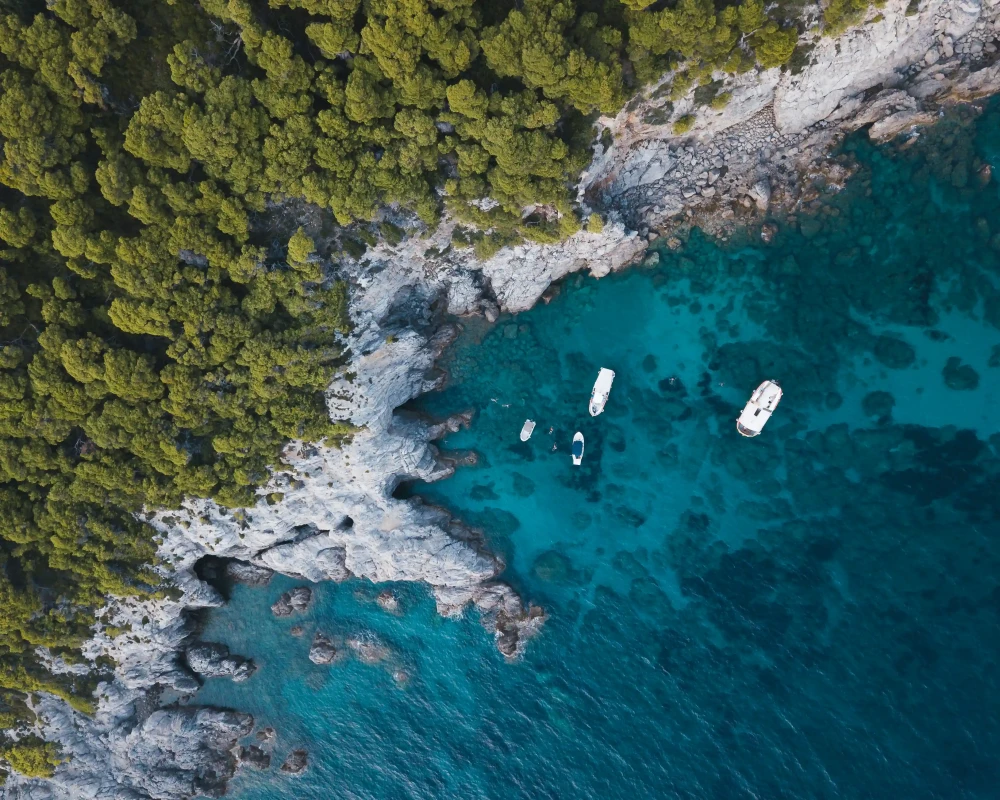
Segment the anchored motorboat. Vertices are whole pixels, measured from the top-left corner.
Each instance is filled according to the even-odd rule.
[[[764,426],[779,403],[782,397],[782,389],[776,381],[766,380],[756,388],[737,420],[737,429],[740,434],[747,437],[754,437],[760,434]]]
[[[610,392],[615,375],[615,372],[606,368],[601,368],[593,388],[589,408],[590,415],[595,417],[603,412],[606,403]]]
[[[536,425],[535,421],[527,418],[520,432],[520,440],[524,442],[528,441],[530,438]]]
[[[573,463],[575,465],[581,465],[583,456],[585,443],[583,434],[580,432],[576,432],[573,439],[571,454]]]

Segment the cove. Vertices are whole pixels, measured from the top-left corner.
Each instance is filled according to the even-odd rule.
[[[817,177],[815,200],[779,225],[769,246],[753,236],[721,246],[695,231],[679,251],[660,250],[660,264],[601,279],[570,277],[550,303],[490,326],[472,321],[442,362],[450,377],[445,391],[419,399],[414,409],[437,417],[472,409],[472,425],[440,442],[443,451],[475,451],[479,460],[441,483],[406,487],[415,499],[448,507],[507,561],[506,579],[550,617],[521,660],[506,665],[475,619],[441,620],[420,586],[395,586],[404,613],[389,615],[374,602],[380,587],[355,582],[314,585],[315,603],[302,618],[274,620],[268,606],[295,582],[276,578],[266,589],[236,588],[229,606],[212,613],[202,636],[255,659],[261,669],[244,685],[210,679],[197,700],[246,710],[279,730],[276,761],[300,745],[310,750],[310,768],[297,778],[243,770],[231,786],[237,798],[852,798],[992,798],[1000,779],[1000,693],[995,669],[1000,661],[1000,442],[995,414],[1000,392],[1000,192],[983,167],[1000,163],[1000,113],[993,105],[978,119],[960,112],[906,145],[874,148],[859,136],[844,148],[862,167],[840,192]],[[386,643],[390,653],[381,664],[312,665],[306,655],[315,629]],[[735,419],[753,388],[766,377],[781,381],[786,396],[761,437],[746,441],[735,431]],[[590,387],[602,365],[618,373],[606,411],[594,420],[586,413]],[[568,447],[575,429],[588,439],[583,466],[571,466]],[[530,442],[517,441],[525,417],[539,422]]]

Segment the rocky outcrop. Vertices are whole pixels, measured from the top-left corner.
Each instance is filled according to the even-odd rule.
[[[254,745],[240,746],[238,758],[240,766],[247,766],[261,770],[266,770],[270,768],[271,759],[271,755],[258,746]]]
[[[325,665],[333,663],[338,657],[338,651],[332,640],[327,636],[321,632],[317,632],[314,637],[309,652],[309,660],[313,663],[319,665]]]
[[[388,613],[395,615],[401,614],[402,612],[399,600],[395,593],[390,590],[385,590],[377,595],[376,602],[379,607]]]
[[[232,560],[226,566],[226,574],[232,582],[259,588],[268,585],[275,572],[265,567],[236,560]]]
[[[599,210],[607,209],[640,233],[670,230],[678,215],[692,214],[711,229],[747,221],[748,210],[760,212],[772,207],[773,195],[786,207],[794,206],[803,190],[802,177],[811,174],[844,135],[867,125],[871,139],[882,142],[900,135],[911,135],[937,118],[943,106],[996,93],[1000,87],[997,40],[1000,29],[1000,5],[980,4],[979,0],[924,0],[915,14],[908,0],[890,0],[882,8],[871,8],[868,21],[835,38],[807,35],[808,61],[800,68],[721,78],[731,99],[722,111],[694,107],[693,93],[673,104],[672,116],[665,120],[653,114],[667,99],[653,90],[644,102],[632,103],[614,119],[602,120],[615,137],[611,147],[597,155],[580,190],[590,204]],[[670,120],[695,112],[698,124],[684,136],[673,135]],[[661,124],[646,123],[655,117]]]
[[[308,581],[357,579],[420,582],[433,594],[441,615],[458,615],[474,607],[504,655],[515,659],[546,617],[498,579],[505,564],[479,546],[443,511],[392,496],[403,480],[435,481],[451,475],[455,463],[440,458],[432,442],[464,422],[458,418],[435,424],[396,413],[398,407],[441,383],[433,364],[455,333],[442,314],[487,316],[529,309],[559,278],[578,270],[602,276],[641,259],[650,239],[693,217],[708,227],[741,224],[800,197],[804,179],[842,135],[866,124],[873,139],[913,134],[946,104],[994,93],[1000,83],[995,43],[1000,5],[981,6],[974,0],[923,0],[916,14],[907,15],[908,0],[889,0],[875,17],[835,40],[817,40],[803,69],[742,74],[725,84],[732,97],[724,111],[699,110],[693,131],[676,137],[668,124],[648,124],[644,118],[661,100],[651,97],[602,122],[613,135],[613,144],[598,151],[579,188],[581,201],[605,220],[601,233],[581,232],[560,245],[520,244],[479,264],[468,250],[450,249],[452,224],[392,247],[383,244],[345,267],[352,289],[351,364],[327,392],[330,415],[359,429],[341,450],[297,443],[286,450],[289,471],[276,474],[254,507],[237,512],[202,501],[152,518],[163,539],[158,552],[177,590],[161,599],[115,601],[96,616],[127,633],[111,638],[99,622],[85,652],[92,660],[106,655],[116,663],[114,677],[99,686],[94,717],[84,717],[53,697],[40,694],[36,706],[47,735],[61,742],[68,759],[48,781],[9,777],[5,797],[44,800],[95,798],[178,800],[200,794],[219,795],[238,764],[239,740],[253,731],[249,716],[186,705],[200,685],[178,657],[193,634],[187,610],[220,606],[221,596],[195,575],[194,566],[205,556],[237,560],[250,567],[226,567],[232,581],[264,582],[274,570]],[[408,676],[386,644],[358,636],[344,647],[353,657],[391,669],[401,686]],[[957,363],[943,379],[959,390],[974,379]],[[309,759],[304,752],[286,762],[287,772],[302,771]],[[695,111],[690,96],[675,104],[674,115]]]
[[[305,611],[311,603],[312,597],[312,591],[307,587],[297,587],[282,594],[276,602],[271,606],[271,610],[274,616],[281,618],[288,617],[297,612],[300,613]]]
[[[200,643],[187,649],[185,655],[187,663],[191,670],[204,678],[226,677],[236,682],[242,682],[250,678],[256,670],[256,666],[252,660],[238,655],[231,655],[228,647],[222,644],[214,643]]]
[[[300,774],[305,771],[308,765],[308,754],[306,750],[302,749],[296,749],[291,752],[280,767],[280,771],[285,774],[296,775]]]

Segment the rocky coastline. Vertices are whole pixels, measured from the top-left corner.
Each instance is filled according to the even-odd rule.
[[[605,221],[601,232],[582,232],[558,245],[525,244],[503,250],[484,263],[451,246],[452,223],[445,223],[425,238],[412,237],[395,246],[381,245],[346,267],[352,287],[351,363],[327,392],[330,414],[359,427],[351,443],[339,450],[299,443],[286,452],[292,470],[275,476],[255,507],[234,513],[207,501],[148,517],[162,536],[158,553],[175,589],[163,600],[114,602],[103,610],[85,654],[114,659],[114,674],[98,687],[98,713],[87,718],[52,696],[39,694],[35,707],[49,737],[58,740],[69,758],[48,781],[10,777],[3,796],[19,800],[102,798],[174,800],[198,795],[221,796],[240,763],[267,769],[274,731],[257,731],[249,714],[196,705],[201,677],[250,678],[255,665],[210,643],[199,643],[189,612],[221,606],[225,599],[195,571],[202,558],[230,559],[230,579],[264,586],[274,571],[310,582],[326,580],[416,581],[428,585],[442,616],[455,616],[474,608],[505,657],[516,658],[544,622],[544,613],[499,579],[505,564],[479,546],[477,536],[445,511],[392,496],[402,481],[446,479],[456,466],[440,456],[433,442],[467,421],[460,417],[437,423],[397,412],[405,403],[443,383],[434,363],[456,334],[455,317],[525,311],[539,300],[556,280],[584,269],[599,277],[640,261],[651,240],[681,234],[694,223],[721,237],[750,225],[767,227],[767,212],[797,212],[814,192],[835,190],[849,171],[828,156],[843,136],[866,125],[875,141],[916,135],[948,106],[1000,91],[1000,6],[968,0],[927,0],[912,14],[905,0],[890,0],[871,20],[835,39],[816,40],[798,72],[773,70],[739,76],[724,88],[733,95],[725,110],[700,112],[694,128],[680,137],[653,112],[665,105],[653,86],[614,118],[600,120],[609,133],[579,185],[579,200]],[[319,663],[332,663],[342,644],[324,638],[312,645]],[[296,749],[283,768],[287,774],[306,769],[307,755]],[[289,596],[280,609],[292,614],[309,598]],[[691,113],[694,100],[685,97],[671,113]],[[78,665],[58,664],[65,671],[82,670]]]

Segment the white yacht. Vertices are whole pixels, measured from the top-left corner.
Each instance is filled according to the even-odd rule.
[[[573,439],[572,450],[571,449],[572,460],[574,465],[581,465],[583,456],[585,443],[583,434],[580,432],[576,432]]]
[[[595,417],[603,412],[606,403],[610,392],[615,375],[615,372],[606,368],[601,368],[593,388],[589,408],[590,415]]]
[[[782,397],[782,390],[777,382],[770,380],[764,380],[753,393],[737,420],[737,429],[740,434],[747,437],[754,437],[760,434],[764,426],[779,403]]]
[[[535,421],[527,418],[520,432],[520,441],[525,442],[529,440],[536,425]]]

